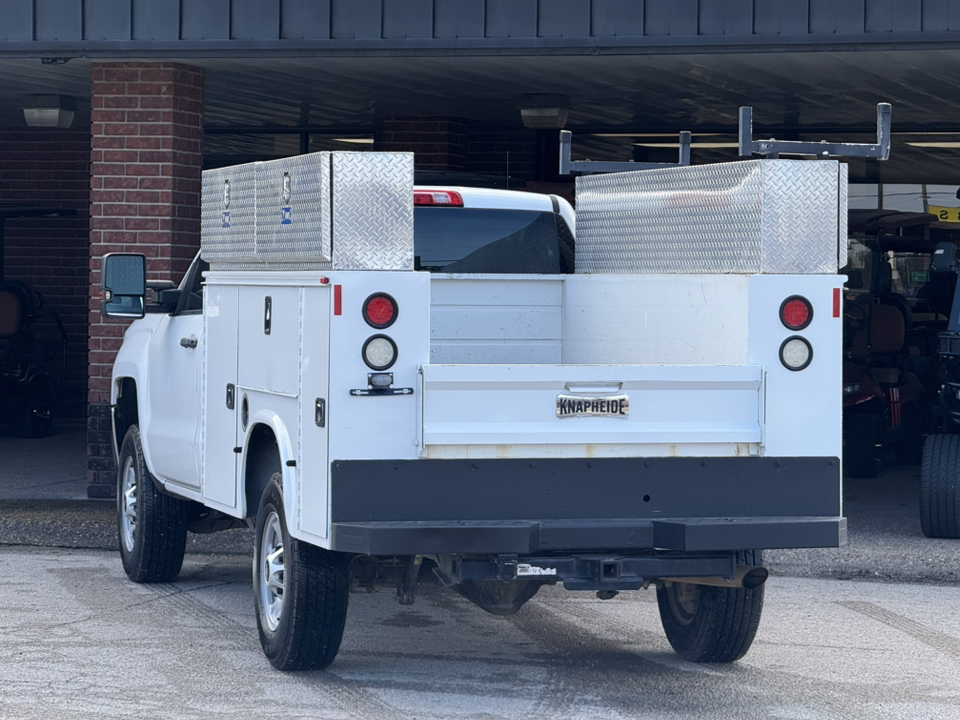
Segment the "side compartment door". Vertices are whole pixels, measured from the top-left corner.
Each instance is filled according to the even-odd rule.
[[[300,530],[329,542],[329,450],[328,445],[330,417],[329,406],[330,286],[304,289],[301,305],[301,398],[300,439],[301,457],[298,465],[300,473]]]
[[[203,497],[225,510],[237,508],[237,473],[240,456],[233,450],[237,445],[237,416],[239,405],[238,378],[238,309],[239,287],[213,285],[208,287],[205,311],[206,339],[204,400],[203,475]]]

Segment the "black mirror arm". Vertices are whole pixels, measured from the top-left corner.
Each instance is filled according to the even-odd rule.
[[[146,305],[145,312],[149,314],[159,313],[165,314],[174,312],[178,306],[181,294],[180,290],[174,287],[166,287],[153,290],[153,302]],[[152,282],[147,288],[152,288]]]

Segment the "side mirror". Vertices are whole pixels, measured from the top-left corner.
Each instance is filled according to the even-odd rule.
[[[142,318],[145,313],[146,278],[145,257],[139,254],[112,253],[104,256],[101,273],[101,314],[109,317]]]

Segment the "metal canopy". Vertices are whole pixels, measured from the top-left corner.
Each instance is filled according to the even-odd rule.
[[[960,140],[958,136],[906,136],[902,133],[960,133],[960,96],[943,89],[953,87],[960,70],[960,49],[926,49],[915,46],[895,51],[730,53],[590,56],[507,56],[391,57],[175,58],[206,69],[206,129],[275,126],[373,132],[378,116],[463,117],[481,127],[522,130],[517,103],[521,95],[532,92],[566,94],[571,104],[567,128],[575,132],[574,159],[629,159],[601,152],[601,139],[585,137],[591,133],[661,133],[674,138],[682,128],[693,131],[693,163],[736,158],[736,152],[700,148],[703,133],[729,133],[736,142],[738,106],[753,105],[757,136],[811,135],[836,141],[869,142],[876,131],[869,119],[879,101],[889,101],[895,108],[892,158],[882,166],[883,182],[955,183],[960,175],[960,148],[907,147],[903,142]],[[63,65],[43,65],[38,59],[0,60],[0,126],[21,127],[20,97],[33,93],[56,93],[76,96],[79,107],[76,127],[89,123],[90,60],[74,59]],[[862,160],[859,174],[852,164],[851,177],[863,177]]]

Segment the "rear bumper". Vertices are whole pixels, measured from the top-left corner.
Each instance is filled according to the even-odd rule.
[[[509,554],[526,555],[547,553],[616,551],[622,553],[662,550],[686,553],[729,551],[752,549],[837,547],[847,543],[846,517],[730,517],[726,518],[676,518],[660,520],[603,519],[599,520],[489,521],[401,521],[333,523],[333,550],[370,555],[452,554]]]
[[[369,555],[612,552],[641,553],[657,549],[685,553],[781,548],[836,547],[846,544],[846,520],[841,515],[840,459],[828,457],[748,458],[643,458],[374,461],[336,461],[332,464],[331,501],[333,549]]]

